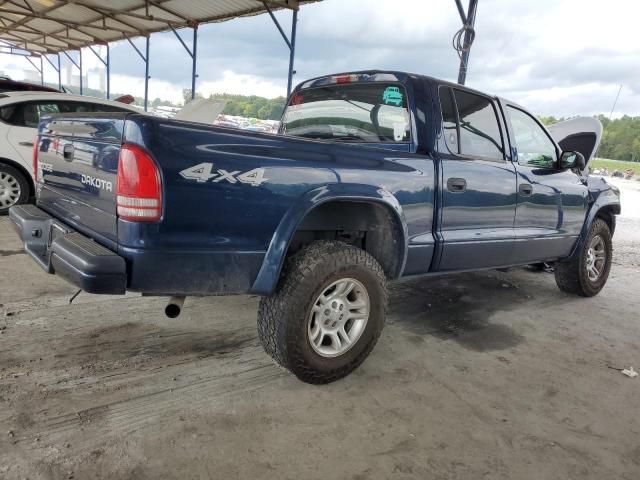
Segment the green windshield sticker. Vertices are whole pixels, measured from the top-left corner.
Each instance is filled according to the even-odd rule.
[[[384,91],[382,100],[384,104],[390,105],[394,105],[400,107],[403,103],[403,95],[399,87],[393,86],[388,86]]]

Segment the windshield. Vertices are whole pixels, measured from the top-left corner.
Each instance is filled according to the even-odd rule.
[[[360,142],[390,142],[397,143],[410,141],[410,120],[405,90],[399,84],[341,84],[303,90],[294,94],[284,113],[282,125],[283,134],[308,138]]]

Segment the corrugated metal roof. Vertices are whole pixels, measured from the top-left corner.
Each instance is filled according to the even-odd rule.
[[[194,27],[200,24],[225,21],[238,17],[256,15],[267,11],[266,4],[273,10],[285,8],[296,10],[303,4],[320,0],[111,0],[0,0],[0,39],[16,47],[34,53],[53,53],[140,36],[146,36],[154,32],[165,31],[171,28]]]

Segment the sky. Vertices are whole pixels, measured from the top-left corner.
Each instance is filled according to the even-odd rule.
[[[637,26],[640,10],[640,0],[479,0],[476,24],[476,39],[471,50],[467,85],[520,103],[539,115],[563,116],[609,114],[622,85],[614,116],[640,115],[640,37]],[[361,69],[392,69],[418,73],[455,81],[457,77],[459,60],[451,45],[452,36],[461,26],[454,0],[325,0],[319,3],[303,6],[298,17],[298,32],[294,84],[316,76]],[[288,63],[288,49],[268,14],[201,26],[199,30],[197,91],[205,95],[225,92],[273,97],[285,94]],[[151,36],[149,97],[181,101],[183,88],[190,88],[191,60],[172,32]],[[112,91],[142,96],[144,91],[144,65],[128,42],[119,42],[111,45]],[[23,70],[32,69],[25,59],[0,54],[0,70],[14,78],[24,78]],[[291,13],[282,11],[276,14],[286,32],[291,29]],[[99,68],[99,64],[89,50],[83,53],[85,68]],[[51,67],[45,66],[45,81],[57,82],[57,75]],[[97,74],[90,73],[89,86],[97,87]],[[190,45],[191,30],[180,30],[185,40]]]

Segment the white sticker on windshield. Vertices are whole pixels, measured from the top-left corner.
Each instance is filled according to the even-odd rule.
[[[393,125],[394,136],[394,140],[398,142],[403,140],[406,130],[406,124],[402,122],[394,122]]]

